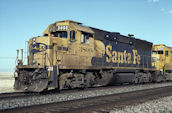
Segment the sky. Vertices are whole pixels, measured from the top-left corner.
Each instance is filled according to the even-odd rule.
[[[16,49],[20,49],[25,48],[25,41],[27,41],[31,38],[37,36],[42,36],[43,31],[51,24],[57,21],[66,20],[70,19],[76,21],[83,23],[83,25],[94,27],[105,30],[113,32],[119,32],[124,35],[133,34],[137,38],[144,40],[150,41],[154,44],[164,44],[172,47],[172,0],[0,0],[0,63],[0,72],[14,72],[15,67],[16,53]]]

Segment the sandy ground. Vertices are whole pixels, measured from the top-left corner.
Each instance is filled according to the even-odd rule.
[[[13,74],[9,73],[11,74],[6,74],[6,73],[2,75],[0,72],[0,93],[12,92],[16,91],[13,89],[14,81]]]

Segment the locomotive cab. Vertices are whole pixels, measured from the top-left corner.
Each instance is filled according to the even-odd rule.
[[[57,61],[59,64],[59,68],[62,69],[72,69],[77,67],[79,69],[84,67],[85,68],[84,66],[91,66],[91,63],[88,59],[94,56],[95,56],[94,48],[94,37],[93,39],[94,33],[90,28],[84,26],[83,27],[81,23],[69,20],[65,20],[67,21],[61,21],[51,25],[45,30],[43,34],[44,36],[46,35],[50,36],[51,40],[51,44],[55,46],[54,48],[56,49],[54,54],[56,54],[54,59],[57,59]],[[56,65],[54,60],[54,64],[52,65]]]

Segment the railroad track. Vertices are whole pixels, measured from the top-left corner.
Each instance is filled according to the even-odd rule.
[[[60,112],[83,113],[88,112],[86,113],[95,112],[106,112],[111,109],[115,107],[117,108],[136,103],[146,102],[146,101],[155,99],[166,96],[172,95],[172,86],[169,86],[165,87],[151,89],[148,89],[137,91],[115,94],[103,96],[94,97],[85,99],[73,100],[71,101],[61,102],[49,104],[40,105],[27,107],[17,109],[7,110],[3,112],[11,112],[15,113],[20,112],[31,112],[35,113],[40,112],[48,112],[53,113]]]
[[[5,99],[19,98],[23,97],[28,96],[36,95],[38,93],[28,92],[13,92],[9,93],[0,93],[0,100]]]
[[[40,93],[28,92],[16,92],[4,93],[0,93],[0,100],[5,99],[9,99],[18,98],[27,97],[44,95],[51,94],[57,94],[60,92],[56,90],[53,90],[49,91]],[[128,86],[130,86],[130,84],[124,84],[126,85],[114,86],[99,87],[94,88],[90,88],[84,89],[84,91],[99,90],[107,89],[116,88],[122,88]],[[71,90],[66,90],[60,91],[61,94],[70,93],[76,92],[77,94],[77,91],[82,91],[79,89],[75,89]],[[141,84],[134,84],[136,85],[131,85],[134,86],[138,86]],[[149,83],[146,85],[150,85],[154,83]],[[160,82],[159,84],[161,84]]]
[[[40,93],[30,92],[16,92],[4,93],[0,93],[0,100],[5,99],[19,98],[23,97],[36,96],[51,94],[54,94],[63,93],[61,94],[65,93],[63,94],[67,93],[71,93],[76,92],[77,94],[77,91],[82,91],[82,89],[75,89],[71,90],[64,90],[60,91],[60,92],[56,90],[52,90],[45,92]],[[128,84],[124,84],[124,85],[111,86],[101,87],[90,88],[84,89],[84,91],[99,90],[107,89],[118,88],[122,88],[128,86],[139,86],[144,84],[131,84],[133,85]],[[145,85],[151,85],[155,83],[153,83],[148,83]],[[160,84],[164,84],[162,83],[157,83]]]
[[[88,99],[92,99],[102,97],[100,98],[108,97],[107,95],[111,96],[112,95],[118,95],[118,97],[123,98],[119,96],[120,95],[126,93],[127,96],[129,93],[130,92],[134,92],[132,91],[138,92],[138,90],[153,90],[156,88],[158,88],[172,87],[172,82],[167,82],[169,83],[161,83],[140,85],[141,84],[135,85],[130,85],[118,86],[114,86],[95,88],[91,88],[84,90],[69,90],[60,92],[55,92],[53,91],[45,94],[31,93],[25,93],[21,92],[21,94],[15,93],[7,98],[7,96],[3,97],[0,93],[0,111],[4,111],[4,113],[8,109],[17,110],[16,108],[24,109],[21,107],[26,107],[26,111],[27,109],[26,105],[27,106],[32,106],[35,110],[37,109],[33,107],[36,105],[37,106],[44,104],[48,106],[50,102],[51,103],[56,103],[49,106],[53,106],[57,104],[59,106],[63,105],[63,103],[68,104],[72,102],[71,106],[73,105],[74,108],[82,108],[83,107],[77,107],[77,105],[75,105],[75,101],[78,101],[83,100],[87,102],[91,102],[90,104],[88,103],[85,104],[90,105],[94,105],[94,102],[92,102]],[[58,109],[63,109],[62,111],[68,111],[65,109],[73,109],[73,108],[69,108],[64,106],[65,107],[61,107]],[[85,102],[82,102],[78,105],[83,105],[81,104]],[[102,103],[100,102],[94,101],[97,103]],[[56,111],[60,111],[61,110],[56,109]],[[43,108],[45,108],[47,109],[45,105]],[[172,89],[167,89],[170,90]],[[109,102],[111,101],[110,99]],[[71,105],[66,105],[69,106]]]
[[[80,91],[81,91],[84,89],[75,89],[71,90],[64,90],[60,91],[60,92],[56,90],[52,90],[45,92],[38,93],[30,92],[16,92],[4,93],[0,93],[0,100],[5,99],[19,98],[33,96],[37,96],[50,94],[54,94],[63,93],[61,94],[65,93],[63,94],[68,93],[70,93]],[[100,89],[99,90],[107,88],[106,89],[110,88],[109,89],[116,87],[117,88],[121,88],[126,86],[130,86],[130,84],[124,84],[126,85],[115,86],[111,86],[101,87],[89,88],[83,90],[86,91],[92,90],[96,90]],[[132,85],[134,86],[138,86],[140,84],[134,84],[136,85]],[[151,84],[153,83],[148,83]]]

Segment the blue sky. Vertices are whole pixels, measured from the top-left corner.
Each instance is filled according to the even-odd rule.
[[[172,0],[0,0],[0,48],[0,72],[10,72],[14,71],[16,53],[16,49],[25,48],[25,41],[35,36],[41,36],[43,32],[49,24],[53,23],[57,21],[69,19],[81,22],[85,25],[99,28],[105,30],[116,32],[126,35],[130,33],[135,35],[135,37],[152,42],[155,44],[165,44],[168,46],[172,46]]]

